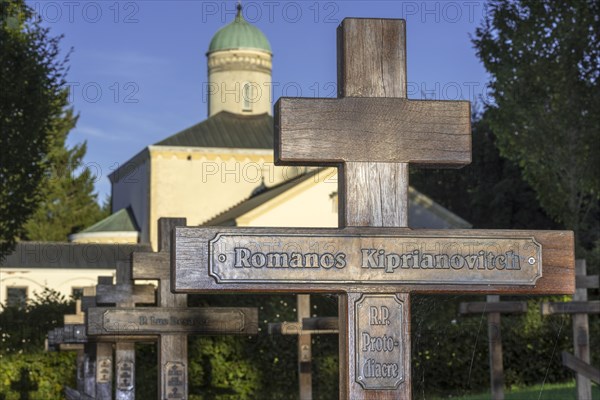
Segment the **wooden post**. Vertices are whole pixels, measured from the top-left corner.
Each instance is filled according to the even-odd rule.
[[[268,330],[269,334],[293,335],[298,335],[298,366],[299,388],[300,400],[312,400],[312,335],[317,334],[338,334],[338,318],[334,317],[310,317],[310,295],[297,295],[297,322],[290,322],[268,323]]]
[[[38,385],[36,381],[31,380],[30,373],[29,369],[25,367],[21,367],[19,375],[19,380],[10,382],[11,390],[18,392],[20,395],[20,400],[27,400],[30,398],[28,393],[33,392],[38,390]]]
[[[73,334],[74,343],[78,344],[77,348],[73,348],[77,351],[77,361],[76,390],[80,393],[84,393],[85,382],[84,378],[85,364],[85,359],[84,344],[87,343],[87,339],[85,331],[85,316],[82,310],[81,298],[76,301],[76,310],[75,314],[64,315],[64,321],[65,328],[70,327]],[[64,350],[61,346],[59,350]]]
[[[340,369],[340,398],[354,399],[373,398],[408,399],[412,398],[410,360],[410,299],[408,293],[366,295],[361,293],[340,294],[338,301],[338,314],[340,322],[339,347]],[[338,97],[377,98],[406,98],[406,33],[405,20],[369,20],[347,19],[338,27]],[[339,185],[340,226],[408,227],[408,162],[393,163],[360,161],[350,161],[345,163],[338,173]],[[369,363],[377,358],[370,358],[365,351],[364,335],[371,337],[390,337],[395,341],[392,353],[399,353],[385,363],[395,358],[400,369],[391,373],[393,377],[380,384],[380,379],[367,377]],[[373,314],[378,314],[379,318],[372,318]],[[372,45],[379,42],[380,46]]]
[[[187,376],[188,372],[187,353],[187,336],[183,335],[170,334],[160,335],[159,347],[158,351],[159,355],[159,400],[188,399],[188,393]],[[167,281],[170,276],[169,271],[165,271],[167,275],[161,275],[160,289],[158,293],[158,304],[162,307],[166,307],[187,308],[187,294],[175,294],[171,292],[170,285]],[[185,226],[186,220],[182,218],[161,218],[159,221],[158,231],[159,237],[159,252],[170,253],[171,247],[171,232],[175,226]]]
[[[492,395],[492,400],[504,400],[504,385],[503,364],[502,349],[501,326],[501,320],[500,313],[496,312],[488,313],[488,340],[490,364],[490,379]],[[498,295],[487,295],[487,302],[492,303],[497,303],[500,301]]]
[[[298,364],[300,400],[312,400],[312,359],[311,336],[310,334],[300,333],[298,336]],[[310,318],[310,295],[297,295],[297,315],[300,322],[305,318]]]
[[[135,400],[135,343],[118,340],[115,341],[115,375],[116,379],[115,386],[115,400]],[[135,285],[132,276],[132,266],[131,261],[117,261],[116,285]],[[116,303],[116,308],[126,308],[135,306],[133,297],[123,299]]]
[[[541,306],[541,311],[543,315],[559,314],[572,314],[573,326],[574,356],[566,352],[562,353],[563,365],[564,365],[576,371],[576,387],[578,399],[592,399],[592,391],[590,379],[595,379],[598,384],[598,369],[594,369],[590,364],[589,331],[589,323],[588,314],[600,314],[600,301],[587,301],[587,288],[598,288],[600,284],[598,275],[588,276],[586,273],[586,262],[582,258],[576,261],[576,288],[572,302],[568,302],[556,303],[558,302],[544,303]]]
[[[464,302],[459,304],[459,312],[461,315],[474,314],[487,314],[488,322],[488,335],[491,389],[493,400],[504,400],[504,381],[502,351],[501,326],[501,313],[520,314],[527,312],[527,302],[515,302],[507,301],[501,302],[498,295],[487,295],[487,302]]]
[[[584,313],[578,313],[572,315],[573,326],[574,356],[588,364],[590,363],[589,330],[589,323],[588,314]],[[577,399],[592,399],[592,391],[590,379],[577,372],[576,377]],[[587,292],[587,288],[577,288],[573,296],[573,301],[578,302],[587,302],[588,298]],[[580,259],[576,261],[576,276],[587,276],[585,260]]]
[[[89,342],[84,344],[84,391],[81,397],[87,397],[99,400],[108,400],[112,399],[113,352],[112,343]],[[112,284],[112,277],[98,277],[98,285],[94,287],[88,287],[84,288],[81,303],[82,310],[86,315],[86,327],[88,323],[87,318],[88,308],[96,305],[96,293],[98,286]]]

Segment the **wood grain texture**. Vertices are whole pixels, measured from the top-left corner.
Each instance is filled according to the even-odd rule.
[[[583,375],[589,380],[591,380],[597,384],[600,384],[600,369],[594,368],[594,367],[565,351],[561,352],[562,358],[562,363],[567,367],[575,371],[579,374]],[[585,399],[586,398],[577,397],[581,399]]]
[[[558,302],[542,303],[542,315],[563,314],[600,314],[600,301],[588,301],[584,302]]]
[[[467,302],[459,304],[459,314],[479,314],[486,313],[519,314],[527,312],[527,302],[509,301],[503,301],[499,302]]]
[[[123,284],[116,284],[114,285],[97,285],[96,290],[96,300],[97,304],[102,304],[106,305],[113,304],[122,304],[126,302],[131,302],[134,304],[155,304],[155,287],[150,284],[139,285]]]
[[[302,329],[305,330],[323,331],[332,332],[339,330],[339,321],[337,317],[312,317],[310,318],[302,318]]]
[[[113,356],[113,343],[99,343],[95,343],[96,347],[96,400],[112,400],[112,390],[114,361]],[[99,376],[103,376],[103,380],[99,380]],[[107,363],[106,368],[104,363]]]
[[[337,30],[338,90],[338,97],[386,97],[407,98],[406,48],[406,21],[399,19],[371,19],[345,18]]]
[[[404,228],[372,228],[368,227],[335,229],[210,227],[195,228],[180,227],[175,230],[176,239],[173,260],[174,288],[176,292],[187,293],[209,293],[214,291],[255,293],[259,292],[316,293],[354,292],[375,293],[450,293],[521,294],[572,294],[575,288],[573,232],[567,231],[474,230],[412,230]],[[353,235],[395,235],[409,237],[478,237],[533,238],[542,246],[542,277],[537,280],[535,286],[490,285],[463,284],[413,284],[399,285],[371,284],[367,281],[359,284],[330,284],[236,283],[218,284],[208,273],[209,242],[215,238],[219,233],[237,235],[253,234],[260,235],[284,235],[291,234],[303,236],[318,235],[346,236]]]
[[[443,101],[409,100],[397,98],[358,98],[324,99],[282,98],[275,105],[276,118],[275,157],[277,163],[288,165],[331,165],[346,162],[366,162],[411,163],[419,166],[440,167],[459,167],[469,164],[471,160],[471,146],[470,103],[465,101]]]
[[[158,364],[160,369],[158,383],[158,396],[159,400],[168,400],[174,397],[169,397],[167,392],[168,388],[167,379],[170,379],[166,368],[169,363],[178,363],[183,366],[185,377],[185,382],[183,392],[179,389],[179,394],[181,394],[181,399],[188,399],[188,390],[187,377],[188,371],[187,364],[187,336],[168,334],[160,336],[158,352]]]
[[[312,348],[311,335],[301,331],[298,337],[298,363],[299,391],[300,399],[312,400]],[[297,314],[298,322],[310,316],[310,295],[297,295]]]
[[[88,343],[84,345],[84,387],[83,394],[91,398],[96,398],[96,343]]]
[[[586,275],[584,276],[580,275],[576,275],[576,288],[579,289],[596,289],[600,287],[600,282],[599,275]]]
[[[174,227],[179,226],[186,226],[186,218],[166,218],[162,217],[164,218],[159,218],[158,225],[158,231],[159,239],[158,248],[159,252],[164,252],[169,253],[171,249],[171,233]]]
[[[501,313],[495,312],[487,315],[488,323],[488,346],[490,365],[490,377],[492,400],[504,400],[504,384],[503,361],[502,341],[501,332]],[[500,300],[498,295],[488,295],[486,298],[488,304],[497,304]]]
[[[337,334],[338,332],[338,317],[313,317],[309,318],[303,318],[303,321],[290,322],[268,323],[268,334],[294,335],[299,335],[303,334],[310,335]]]
[[[588,314],[578,313],[572,316],[573,324],[574,354],[575,358],[588,365],[591,363],[590,354],[589,325],[589,319]],[[590,378],[581,372],[577,372],[576,377],[576,386],[578,398],[581,399],[592,398],[592,390]],[[582,278],[587,276],[587,268],[585,259],[578,259],[575,266],[576,270],[576,286],[577,284],[577,278]],[[577,287],[573,296],[573,301],[578,302],[588,302],[588,296],[587,287]],[[600,302],[598,302],[598,308],[600,311]]]
[[[115,400],[135,400],[135,343],[129,342],[115,342]],[[129,369],[130,367],[130,372],[125,370],[125,363]]]
[[[89,337],[102,336],[109,336],[116,340],[120,340],[122,336],[157,336],[163,334],[179,334],[184,338],[187,334],[210,335],[228,334],[233,335],[254,335],[258,333],[258,308],[206,307],[178,308],[154,307],[114,308],[99,307],[88,309],[88,333]]]
[[[408,163],[382,163],[348,162],[342,166],[342,173],[338,175],[339,183],[339,200],[340,208],[339,213],[339,226],[403,227],[408,226]]]
[[[355,305],[362,299],[363,293],[349,293],[344,296],[340,296],[338,302],[339,333],[340,337],[339,345],[340,373],[340,399],[362,399],[371,400],[412,399],[411,381],[410,318],[410,296],[406,293],[399,293],[395,295],[403,302],[403,318],[402,332],[392,332],[394,336],[398,335],[402,338],[404,374],[404,380],[396,390],[365,390],[357,382],[355,378],[360,374],[356,369],[356,344],[360,340],[356,335]],[[347,368],[347,372],[342,370]]]

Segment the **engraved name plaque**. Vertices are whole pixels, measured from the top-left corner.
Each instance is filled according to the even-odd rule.
[[[135,364],[130,360],[122,360],[117,363],[116,371],[117,379],[117,389],[127,391],[133,390],[133,385],[135,372],[134,370]]]
[[[397,296],[392,294],[384,295],[363,295],[355,305],[356,325],[356,381],[365,389],[371,389],[390,390],[395,389],[404,381],[405,373],[405,368],[403,360],[403,340],[402,333],[403,329],[402,310],[403,304]]]
[[[288,235],[218,234],[209,244],[209,273],[217,283],[314,283],[391,284],[396,283],[459,284],[488,285],[493,284],[534,285],[542,275],[542,246],[533,238],[458,237],[446,237],[367,235]]]
[[[96,383],[110,383],[112,376],[112,360],[109,358],[100,358],[97,360]]]
[[[162,375],[164,380],[164,384],[165,392],[163,398],[168,400],[177,399],[185,399],[187,377],[185,375],[186,368],[183,362],[167,362],[163,367],[163,371]]]
[[[187,309],[175,308],[138,307],[129,309],[99,308],[88,309],[90,321],[101,321],[101,323],[89,324],[89,335],[93,336],[109,334],[122,335],[145,335],[174,333],[219,334],[252,334],[257,332],[258,319],[257,310],[252,308],[241,308],[237,309],[225,308],[191,308]]]

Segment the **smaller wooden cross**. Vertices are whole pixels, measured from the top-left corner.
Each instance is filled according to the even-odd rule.
[[[98,400],[108,400],[112,399],[112,379],[113,351],[111,342],[102,342],[90,340],[84,346],[84,366],[83,377],[84,381],[82,397],[87,397]],[[86,332],[89,332],[88,310],[96,306],[96,290],[98,286],[107,286],[112,285],[113,280],[112,276],[98,276],[98,285],[83,288],[83,296],[81,299],[81,307],[86,317]]]
[[[338,317],[318,317],[310,318],[310,295],[297,295],[297,311],[298,321],[294,322],[290,322],[268,323],[268,330],[269,334],[298,335],[298,361],[299,391],[300,399],[305,400],[310,400],[313,398],[312,393],[312,335],[319,334],[338,334]]]
[[[87,338],[85,326],[85,315],[82,311],[81,301],[79,298],[76,302],[76,310],[75,314],[68,314],[64,315],[64,326],[56,328],[48,332],[46,351],[73,351],[77,352],[77,356],[76,360],[77,366],[77,374],[76,379],[77,385],[77,389],[65,388],[65,392],[71,392],[84,393],[84,377],[85,359],[84,344],[87,343]],[[67,397],[72,396],[69,394]]]
[[[523,301],[505,301],[501,302],[498,295],[487,295],[487,302],[464,302],[459,304],[459,312],[461,315],[476,314],[487,314],[490,372],[492,400],[504,400],[504,381],[501,331],[501,314],[522,314],[527,312],[527,303]]]
[[[564,350],[562,356],[563,364],[576,372],[577,399],[592,399],[592,388],[590,380],[600,385],[600,370],[590,365],[589,322],[588,314],[600,314],[600,301],[588,301],[587,288],[600,288],[599,275],[586,275],[586,263],[584,259],[576,260],[576,289],[571,302],[558,302],[542,303],[541,308],[542,315],[565,314],[571,314],[573,322],[573,339],[575,352],[574,356]]]
[[[38,386],[37,382],[31,379],[29,369],[25,368],[20,368],[20,376],[19,380],[11,382],[11,390],[18,392],[20,395],[20,400],[29,400],[29,393],[38,390]]]
[[[120,338],[154,340],[158,340],[158,349],[159,379],[158,383],[160,399],[188,399],[187,374],[187,334],[228,335],[256,334],[258,330],[258,312],[256,308],[187,308],[187,294],[173,294],[170,289],[170,233],[174,226],[185,226],[185,219],[177,218],[160,218],[159,223],[159,253],[133,253],[132,260],[131,280],[158,280],[157,306],[149,307],[123,307],[115,308],[97,307],[88,309],[88,335],[95,338],[111,337],[116,340]]]

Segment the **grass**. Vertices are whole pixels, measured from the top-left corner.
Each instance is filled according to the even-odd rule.
[[[505,400],[584,400],[576,398],[575,381],[570,382],[553,384],[538,385],[522,388],[513,388],[510,390],[505,390]],[[435,399],[470,400],[491,400],[491,393],[478,394],[465,396],[437,397]],[[600,389],[598,385],[592,384],[592,400],[600,400]]]

